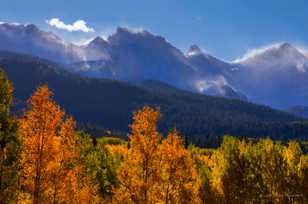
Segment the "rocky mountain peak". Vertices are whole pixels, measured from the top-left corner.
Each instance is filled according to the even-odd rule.
[[[202,54],[203,53],[201,49],[196,45],[191,45],[187,52],[187,54],[188,56]]]

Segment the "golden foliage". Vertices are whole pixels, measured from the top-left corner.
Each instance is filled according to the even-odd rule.
[[[51,100],[52,94],[46,85],[38,88],[29,101],[29,108],[24,117],[19,120],[19,134],[21,137],[23,146],[22,151],[21,163],[22,169],[21,186],[23,203],[25,200],[24,195],[34,203],[85,203],[82,196],[89,196],[82,192],[86,189],[81,188],[78,181],[78,174],[81,167],[78,166],[77,160],[79,156],[76,147],[74,125],[74,120],[70,117],[65,117],[65,114],[55,102]]]
[[[159,194],[160,200],[165,203],[200,203],[198,192],[199,185],[197,178],[197,172],[193,166],[193,162],[190,157],[189,153],[184,147],[181,139],[175,129],[168,134],[167,138],[163,140],[161,144],[159,149],[161,157],[160,172],[160,179],[159,186],[157,194]]]
[[[121,160],[124,160],[126,158],[128,151],[127,145],[121,144],[113,145],[115,144],[106,144],[105,146],[108,152],[110,152],[113,157],[113,159],[117,159],[119,156]]]
[[[160,114],[159,110],[155,110],[145,106],[143,109],[135,113],[133,119],[135,120],[131,126],[132,132],[130,138],[132,147],[128,150],[127,157],[119,169],[118,173],[119,187],[115,189],[115,193],[113,197],[113,203],[199,203],[197,179],[192,160],[190,158],[188,151],[184,149],[183,145],[176,131],[171,132],[166,139],[162,141],[162,137],[157,130],[156,124]]]

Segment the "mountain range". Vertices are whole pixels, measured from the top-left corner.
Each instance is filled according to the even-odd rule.
[[[78,126],[94,135],[101,136],[103,130],[109,130],[125,137],[132,117],[132,113],[145,105],[153,107],[159,107],[162,114],[158,124],[162,133],[175,127],[192,141],[200,146],[214,146],[219,144],[222,135],[229,134],[238,136],[261,137],[267,136],[276,139],[285,140],[292,139],[306,139],[308,132],[308,122],[299,117],[263,105],[259,105],[245,101],[205,95],[182,90],[157,80],[147,80],[137,85],[116,80],[85,77],[65,70],[66,68],[48,60],[28,55],[6,52],[0,52],[0,65],[14,85],[14,104],[13,109],[15,114],[19,115],[26,106],[26,101],[39,85],[47,84],[54,93],[54,99],[65,111],[76,119]]]
[[[120,27],[106,39],[99,37],[95,38],[85,45],[76,45],[65,41],[51,32],[46,32],[41,30],[33,24],[20,24],[0,23],[0,50],[22,53],[31,55],[50,60],[63,66],[68,71],[78,73],[83,76],[95,78],[105,78],[133,83],[138,85],[148,80],[157,80],[183,90],[209,95],[225,97],[235,99],[246,100],[257,103],[269,105],[275,108],[284,109],[295,106],[308,106],[308,59],[305,53],[288,43],[279,43],[260,49],[255,50],[241,58],[231,62],[219,59],[205,52],[196,45],[192,45],[186,54],[163,38],[146,31],[136,32]]]

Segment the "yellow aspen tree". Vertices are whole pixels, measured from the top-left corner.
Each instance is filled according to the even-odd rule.
[[[223,199],[224,195],[224,188],[222,178],[226,170],[227,162],[223,155],[220,151],[216,150],[215,150],[213,154],[211,156],[207,164],[211,170],[210,183],[213,193],[215,197],[216,198],[221,201]]]
[[[307,198],[307,192],[305,194],[305,190],[307,191],[307,180],[304,180],[304,175],[307,170],[303,168],[303,163],[302,162],[303,157],[302,156],[303,154],[301,149],[299,143],[298,143],[294,141],[290,141],[288,144],[287,148],[284,149],[283,156],[287,164],[285,168],[286,174],[287,175],[283,178],[287,183],[285,193],[289,196],[294,196],[296,201],[301,201],[301,203],[305,203],[304,197],[305,198]]]
[[[159,146],[161,139],[161,135],[158,133],[156,125],[158,118],[160,114],[158,110],[154,110],[147,106],[145,106],[142,110],[135,112],[133,118],[133,123],[131,126],[131,136],[130,134],[131,147],[127,153],[126,159],[120,167],[118,171],[118,175],[119,187],[114,190],[113,203],[138,203],[142,204],[155,203],[158,201],[155,189],[159,180],[160,161],[159,154]]]
[[[286,162],[284,161],[283,154],[285,148],[282,144],[277,144],[270,139],[261,139],[256,145],[258,150],[258,154],[257,158],[259,162],[258,168],[260,168],[261,176],[264,186],[267,190],[266,195],[263,199],[268,200],[272,203],[283,203],[285,198],[286,190],[286,183],[285,179],[287,175],[285,170],[286,168]]]
[[[168,134],[167,138],[163,140],[162,144],[160,146],[161,161],[160,170],[161,168],[160,176],[161,178],[159,184],[158,182],[157,194],[159,194],[160,201],[167,204],[176,203],[200,203],[199,194],[198,196],[199,184],[197,178],[197,173],[193,165],[193,162],[188,151],[184,147],[181,139],[176,130],[173,130]]]

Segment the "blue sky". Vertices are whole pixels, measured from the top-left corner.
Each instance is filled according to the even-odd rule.
[[[192,44],[196,44],[216,56],[228,60],[234,59],[243,55],[247,50],[276,42],[286,41],[303,46],[308,46],[308,0],[302,0],[188,0],[68,0],[0,0],[0,21],[27,23],[34,23],[43,29],[52,31],[71,41],[81,41],[97,35],[108,36],[119,25],[138,29],[142,28],[164,37],[173,44],[184,51]],[[46,20],[57,18],[67,24],[71,24],[77,20],[84,20],[90,28],[96,31],[86,33],[81,31],[69,32],[57,29],[47,25]]]

